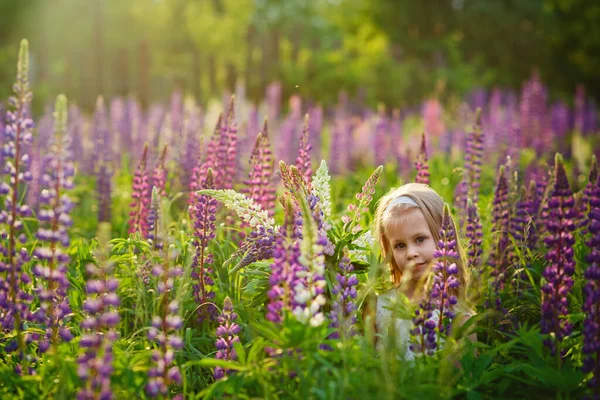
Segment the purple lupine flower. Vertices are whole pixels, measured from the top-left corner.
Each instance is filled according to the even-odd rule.
[[[148,145],[146,142],[143,152],[133,179],[132,201],[130,205],[131,208],[129,222],[128,234],[139,233],[143,237],[147,237],[147,222],[149,207],[151,196],[148,172],[146,164],[147,162],[147,155]]]
[[[166,196],[166,192],[165,188],[167,176],[167,172],[165,164],[166,157],[167,151],[167,145],[165,145],[162,152],[160,157],[153,171],[151,179],[152,183],[152,187],[156,187],[158,190],[158,195],[162,197]]]
[[[198,320],[202,321],[207,318],[214,319],[216,316],[216,308],[213,303],[215,293],[210,289],[214,284],[212,276],[213,272],[211,267],[212,261],[212,254],[208,254],[208,246],[215,236],[215,225],[217,206],[217,200],[207,195],[198,195],[193,209],[192,216],[194,223],[195,232],[194,237],[194,245],[196,249],[193,261],[191,275],[195,282],[193,288],[195,301],[201,306],[198,309]],[[207,172],[206,178],[202,180],[202,185],[201,189],[214,189],[214,183],[211,167]]]
[[[150,206],[147,219],[148,233],[146,237],[152,248],[157,249],[162,249],[162,244],[160,240],[158,228],[159,226],[158,221],[160,210],[160,197],[159,190],[156,186],[152,186],[152,190]]]
[[[151,365],[148,372],[149,379],[145,389],[149,397],[165,396],[168,394],[170,386],[175,385],[180,386],[182,383],[182,377],[180,369],[175,363],[175,352],[182,349],[184,345],[183,341],[177,333],[183,326],[183,320],[179,314],[179,310],[180,306],[176,300],[168,302],[168,291],[161,291],[161,285],[159,284],[159,292],[164,296],[162,300],[164,307],[161,307],[161,315],[153,317],[151,326],[148,332],[148,339],[156,344],[159,347],[153,351],[151,359]],[[173,277],[168,277],[164,283],[168,286]],[[173,275],[168,273],[166,267],[163,271],[163,276]]]
[[[456,189],[455,203],[461,214],[461,220],[465,220],[467,205],[467,197],[471,199],[476,207],[479,201],[479,194],[481,170],[484,148],[484,142],[482,125],[481,120],[481,109],[477,109],[476,121],[472,132],[468,135],[466,144],[464,174]]]
[[[474,268],[478,269],[481,264],[481,256],[483,252],[482,245],[483,234],[482,230],[482,226],[477,205],[469,198],[467,200],[467,224],[465,237],[468,239],[468,256],[470,263]]]
[[[6,121],[2,151],[4,158],[4,176],[0,183],[0,196],[3,196],[4,207],[0,211],[0,222],[4,225],[0,239],[0,320],[3,330],[15,331],[16,342],[9,344],[7,350],[19,350],[24,363],[24,370],[28,372],[25,350],[24,323],[32,318],[30,306],[33,297],[25,290],[31,283],[31,278],[21,267],[30,260],[29,252],[21,245],[28,241],[23,231],[23,219],[31,216],[32,212],[28,205],[22,203],[22,187],[33,179],[29,169],[30,157],[25,150],[32,144],[34,123],[28,115],[32,96],[29,86],[29,53],[27,40],[22,40],[19,51],[16,82],[13,86],[14,95],[9,98],[8,102],[13,111],[6,111]]]
[[[435,261],[432,268],[433,276],[432,284],[427,290],[424,297],[415,313],[413,320],[413,328],[411,332],[411,340],[410,349],[417,354],[426,355],[432,355],[443,337],[451,334],[452,321],[455,317],[455,307],[458,302],[458,292],[461,282],[458,276],[460,258],[457,248],[457,233],[455,224],[451,216],[447,203],[444,207],[440,237],[437,248],[434,252]]]
[[[98,169],[97,176],[96,190],[98,199],[98,222],[111,222],[112,214],[112,173],[107,163],[101,163]]]
[[[180,164],[181,171],[180,176],[180,181],[183,187],[189,186],[192,180],[192,173],[197,164],[198,159],[201,158],[202,142],[201,138],[202,134],[203,119],[203,115],[198,107],[194,107],[189,113],[188,119],[184,126],[183,136],[185,137],[185,145],[182,158]]]
[[[42,177],[42,166],[45,164],[37,145],[32,145],[29,152],[30,154],[29,169],[32,176],[32,179],[28,185],[26,191],[26,203],[37,213],[39,206],[39,200],[41,191]]]
[[[347,100],[344,94],[340,93],[338,105],[336,107],[333,123],[331,140],[328,163],[331,174],[338,174],[347,171],[350,166],[350,155],[352,151],[352,125],[346,107]]]
[[[273,216],[275,203],[275,193],[276,189],[272,182],[272,178],[274,166],[271,147],[268,132],[267,120],[265,118],[262,130],[257,136],[254,148],[250,158],[250,167],[249,178],[243,182],[247,186],[240,191],[250,198],[264,209],[268,211],[269,216]]]
[[[223,181],[222,187],[226,189],[232,189],[237,173],[238,131],[235,113],[235,96],[232,96],[230,102],[226,124],[226,129],[224,133],[227,145],[225,149],[226,153],[226,157],[223,159],[224,163],[224,175],[221,177]]]
[[[69,123],[67,128],[68,130],[68,136],[71,137],[71,149],[74,160],[73,160],[77,165],[81,166],[85,173],[91,175],[93,171],[89,171],[85,170],[86,153],[84,147],[84,129],[83,131],[84,120],[78,107],[73,104],[69,106],[68,119]]]
[[[491,275],[494,276],[494,287],[496,293],[503,290],[508,268],[507,250],[509,245],[509,238],[508,231],[510,220],[510,215],[508,199],[508,185],[505,173],[505,167],[503,164],[499,170],[493,203],[492,220],[493,228],[496,235],[492,251],[488,260],[488,264],[492,268]],[[496,300],[496,306],[499,307],[499,296]]]
[[[321,159],[321,135],[323,127],[323,110],[321,106],[313,106],[309,112],[310,117],[309,122],[309,143],[315,159]]]
[[[431,296],[425,296],[420,302],[418,307],[415,311],[415,317],[412,319],[413,327],[410,331],[411,338],[409,346],[410,350],[416,354],[425,355],[433,355],[437,347],[436,333],[435,329],[437,325],[435,320],[433,317],[433,311],[434,309]]]
[[[233,305],[229,297],[225,297],[222,313],[218,318],[219,326],[216,331],[217,340],[216,343],[217,352],[215,358],[221,360],[237,360],[237,355],[232,344],[240,341],[238,335],[242,328],[235,322],[238,317],[233,308]],[[221,379],[226,375],[233,373],[220,367],[215,367],[215,370],[213,374],[214,379],[217,380]]]
[[[310,152],[312,147],[309,141],[309,115],[305,114],[304,125],[300,139],[300,141],[297,158],[296,159],[296,167],[300,172],[304,178],[305,184],[310,190],[310,184],[311,176],[313,172],[311,166],[311,156]]]
[[[415,165],[417,171],[417,175],[415,181],[417,183],[429,184],[429,178],[430,174],[429,171],[429,167],[427,163],[428,158],[427,155],[427,149],[425,133],[422,133],[420,150],[416,160]]]
[[[43,172],[43,191],[38,218],[40,222],[36,237],[40,243],[34,251],[38,261],[32,271],[38,277],[37,296],[40,301],[40,307],[35,314],[35,319],[46,327],[46,335],[40,343],[40,349],[47,349],[50,344],[54,349],[59,344],[59,340],[70,341],[72,337],[64,322],[65,318],[71,311],[67,295],[69,284],[66,274],[70,260],[67,250],[70,244],[68,231],[73,222],[69,214],[74,205],[65,191],[73,187],[73,177],[75,171],[70,150],[70,138],[66,130],[67,124],[67,98],[63,95],[59,95],[56,102],[54,136],[50,150],[45,156],[44,164],[46,168]]]
[[[332,290],[333,300],[332,308],[330,313],[331,323],[330,327],[339,328],[329,338],[339,338],[341,333],[344,337],[354,334],[354,325],[356,322],[356,316],[357,306],[355,302],[357,295],[356,286],[359,284],[356,275],[352,273],[354,269],[350,261],[348,249],[344,247],[343,256],[339,264],[339,271],[336,275],[336,281]]]
[[[567,157],[570,157],[570,147],[567,140],[567,135],[570,130],[570,114],[568,106],[564,102],[560,101],[554,104],[551,109],[551,124],[554,135],[558,141],[558,147],[557,151],[563,154]]]
[[[269,278],[270,289],[268,292],[269,302],[266,308],[267,310],[266,318],[272,322],[279,323],[283,322],[283,316],[284,310],[292,310],[295,306],[292,289],[295,287],[299,278],[297,273],[305,269],[299,261],[300,255],[300,246],[302,219],[297,217],[297,214],[289,197],[286,203],[285,222],[281,228],[273,250],[273,262],[271,265],[271,274]]]
[[[178,332],[183,328],[183,320],[180,314],[180,305],[174,297],[175,280],[182,275],[183,269],[176,265],[171,265],[172,261],[168,245],[160,246],[162,254],[162,263],[154,265],[152,269],[152,274],[156,280],[156,293],[159,304],[158,311],[152,318],[152,322],[146,337],[155,345],[148,373],[149,378],[146,388],[146,393],[151,397],[168,395],[169,387],[182,385],[182,377],[179,368],[175,363],[175,352],[183,348],[184,343]],[[157,233],[159,228],[154,228]]]
[[[376,165],[384,165],[388,160],[388,156],[390,153],[390,143],[388,135],[389,126],[389,122],[385,114],[385,106],[381,105],[379,107],[377,121],[375,127],[374,139],[374,143],[375,161]]]
[[[525,83],[522,90],[520,108],[521,127],[523,135],[521,147],[535,147],[538,152],[545,150],[543,147],[547,134],[546,108],[547,90],[541,81],[537,72],[533,72],[531,79]]]
[[[301,98],[295,95],[290,97],[289,102],[289,112],[280,127],[279,134],[277,138],[277,142],[279,145],[276,151],[277,158],[286,162],[288,162],[293,159],[293,154],[297,154],[298,142],[298,128],[301,121]]]
[[[550,217],[545,224],[548,235],[543,241],[547,247],[546,259],[549,263],[543,274],[546,282],[542,287],[542,313],[541,330],[543,334],[554,334],[554,340],[548,338],[544,342],[554,353],[562,340],[571,333],[572,325],[564,318],[568,313],[568,295],[573,285],[573,276],[575,269],[575,263],[573,251],[574,240],[573,233],[575,229],[574,219],[576,215],[573,195],[564,168],[561,155],[557,154],[555,160],[555,181],[548,204]]]
[[[592,236],[587,243],[591,250],[587,257],[588,266],[584,274],[587,281],[583,289],[584,295],[584,302],[582,306],[582,310],[585,314],[585,319],[583,323],[583,347],[582,351],[584,355],[583,370],[586,374],[592,372],[592,376],[588,382],[588,386],[591,390],[592,399],[600,399],[600,363],[600,180],[597,176],[595,183],[592,187],[589,194],[589,199],[590,209],[588,214],[589,222],[589,230]]]
[[[596,184],[598,177],[598,170],[597,161],[595,155],[592,155],[592,158],[590,170],[588,178],[588,182],[586,186],[583,190],[579,206],[579,220],[577,225],[581,230],[582,235],[588,234],[588,227],[590,220],[587,216],[592,208],[590,201],[593,189]]]
[[[455,306],[458,302],[458,289],[461,284],[458,276],[459,268],[457,263],[460,262],[457,247],[457,242],[458,238],[455,225],[452,219],[448,205],[445,205],[438,247],[433,256],[437,259],[433,266],[434,280],[430,295],[434,305],[439,312],[440,317],[437,328],[439,334],[449,335],[452,322],[455,316]]]
[[[107,163],[112,163],[114,156],[112,146],[113,146],[111,133],[108,126],[108,122],[103,97],[99,95],[96,102],[96,108],[94,113],[92,133],[93,143],[95,151],[92,151],[91,157],[89,158],[90,164],[86,170],[95,171],[102,162]]]
[[[520,198],[516,205],[514,214],[511,220],[511,226],[510,231],[518,247],[524,246],[527,247],[532,248],[537,240],[537,235],[536,228],[534,225],[534,218],[537,212],[535,208],[535,195],[536,185],[535,181],[531,181],[528,190],[523,190]]]
[[[113,343],[118,340],[117,326],[120,320],[118,309],[120,301],[117,295],[118,281],[111,274],[113,268],[107,258],[108,244],[110,237],[110,223],[100,223],[98,230],[101,251],[98,257],[98,265],[90,264],[86,267],[87,278],[86,285],[87,296],[83,304],[83,308],[85,319],[81,322],[82,334],[79,344],[81,352],[77,359],[77,373],[84,385],[78,390],[77,398],[82,400],[105,399],[112,399],[113,395],[110,386],[110,381],[113,370]]]

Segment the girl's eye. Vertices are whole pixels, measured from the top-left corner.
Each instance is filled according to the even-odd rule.
[[[421,243],[425,241],[425,237],[418,237],[417,240],[418,243]]]
[[[399,243],[394,246],[397,250],[398,249],[404,248],[404,244],[403,243]]]

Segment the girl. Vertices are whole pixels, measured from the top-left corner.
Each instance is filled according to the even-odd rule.
[[[365,310],[372,322],[375,333],[382,337],[395,336],[397,345],[404,349],[404,358],[413,359],[415,354],[409,349],[410,333],[413,315],[412,307],[404,307],[406,312],[394,313],[394,309],[402,308],[402,299],[408,299],[409,305],[416,306],[422,299],[426,282],[429,276],[434,252],[439,241],[443,215],[444,203],[440,196],[426,184],[410,183],[392,190],[380,199],[375,215],[375,230],[382,254],[390,268],[392,289],[382,292]],[[468,308],[465,293],[468,278],[463,254],[457,242],[459,258],[456,262],[458,269],[457,277],[460,282],[458,289],[449,289],[459,299],[455,308],[459,323],[472,313]],[[434,322],[439,320],[439,314],[433,313]],[[375,313],[371,311],[374,307]]]

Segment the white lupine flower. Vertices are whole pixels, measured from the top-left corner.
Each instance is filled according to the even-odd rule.
[[[223,203],[226,208],[234,211],[236,214],[246,222],[250,222],[250,225],[254,228],[262,226],[267,230],[271,229],[276,230],[278,229],[273,218],[269,218],[267,210],[262,210],[261,206],[257,204],[251,199],[242,194],[230,189],[223,190],[202,190],[197,193],[210,196]]]
[[[367,250],[358,249],[350,250],[350,256],[359,261],[367,262],[367,256],[369,249],[371,249],[375,242],[375,238],[372,236],[371,231],[367,231],[354,240],[353,244],[357,246],[366,248]]]
[[[322,313],[318,313],[310,319],[310,325],[314,327],[317,327],[321,325],[325,320],[324,314]]]
[[[317,197],[318,197],[321,210],[323,211],[325,221],[324,226],[325,230],[330,229],[330,225],[327,221],[331,218],[330,183],[331,178],[328,172],[327,164],[325,160],[322,160],[320,165],[312,179],[312,194]]]
[[[299,306],[298,306],[293,310],[293,314],[300,323],[306,324],[311,318],[310,312],[307,308],[303,308]]]
[[[300,285],[295,286],[295,293],[294,300],[299,304],[306,304],[312,297],[311,291]]]

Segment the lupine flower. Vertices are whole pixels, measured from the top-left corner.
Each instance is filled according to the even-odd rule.
[[[271,265],[271,274],[269,278],[270,289],[268,292],[269,302],[267,306],[267,313],[266,318],[271,321],[277,323],[281,323],[283,319],[283,314],[284,310],[292,310],[295,306],[292,289],[296,286],[298,279],[299,281],[298,273],[305,270],[303,266],[299,261],[300,255],[300,242],[301,236],[299,233],[302,227],[302,218],[296,218],[296,212],[292,205],[291,200],[286,203],[285,223],[281,228],[273,250],[273,262]]]
[[[82,352],[77,359],[77,373],[83,384],[76,397],[81,400],[106,399],[112,399],[113,395],[110,386],[110,379],[113,372],[113,344],[119,338],[116,328],[120,320],[118,309],[120,301],[117,295],[118,281],[111,274],[112,266],[107,259],[106,253],[110,234],[110,223],[100,223],[98,233],[101,251],[98,256],[98,265],[90,264],[86,267],[87,277],[86,288],[87,296],[83,304],[83,308],[85,319],[81,322],[82,334],[79,344]]]
[[[188,111],[188,117],[184,123],[183,132],[185,139],[183,154],[180,164],[181,171],[180,176],[180,181],[183,187],[189,186],[192,179],[192,172],[196,166],[202,152],[202,142],[201,138],[202,134],[203,116],[199,108],[195,106]]]
[[[582,235],[587,234],[590,220],[586,217],[592,209],[590,202],[590,198],[593,190],[598,178],[598,170],[597,161],[595,155],[592,155],[592,159],[591,164],[587,185],[582,192],[582,195],[580,200],[579,215],[580,218],[577,225],[581,230]]]
[[[162,247],[158,231],[159,224],[158,221],[160,210],[160,199],[159,190],[156,186],[152,186],[152,192],[150,206],[147,219],[148,233],[146,237],[148,241],[154,249],[161,249]]]
[[[496,237],[492,251],[488,260],[488,263],[492,269],[491,273],[494,278],[494,287],[496,293],[504,288],[504,285],[508,271],[508,260],[506,256],[509,243],[508,231],[510,220],[510,215],[508,199],[508,186],[505,174],[505,168],[503,164],[499,170],[493,204],[492,221]],[[498,308],[500,299],[498,296],[496,305]]]
[[[25,342],[23,332],[23,323],[31,318],[30,305],[33,297],[24,289],[31,283],[31,278],[21,267],[31,259],[25,247],[19,248],[28,240],[23,231],[23,219],[31,216],[32,212],[28,205],[21,203],[23,185],[33,179],[29,170],[30,156],[25,151],[32,143],[32,131],[34,124],[28,115],[32,94],[29,88],[29,62],[28,41],[22,40],[19,52],[16,83],[12,86],[15,95],[10,97],[8,103],[13,110],[6,112],[5,136],[2,151],[4,158],[4,177],[0,182],[0,196],[4,196],[4,206],[0,212],[0,223],[4,225],[0,239],[0,297],[0,323],[5,330],[16,331],[16,344],[7,346],[7,351],[18,349],[23,357],[25,353]]]
[[[356,322],[356,314],[357,306],[355,302],[357,295],[356,286],[359,284],[356,275],[352,273],[354,269],[350,261],[348,249],[344,247],[343,256],[339,264],[339,271],[336,275],[336,280],[332,292],[333,302],[330,314],[331,322],[331,326],[339,329],[332,334],[331,338],[339,338],[341,333],[345,336],[354,334],[353,327]]]
[[[67,98],[63,95],[59,95],[56,102],[54,137],[50,150],[45,157],[45,169],[42,180],[44,188],[42,191],[38,218],[40,222],[36,237],[40,244],[34,251],[34,255],[39,259],[32,271],[38,278],[37,295],[40,301],[40,307],[35,314],[36,321],[46,326],[46,335],[40,343],[40,348],[43,352],[51,345],[55,348],[61,339],[68,342],[73,337],[64,323],[64,319],[71,311],[67,295],[69,284],[66,274],[70,258],[67,251],[70,243],[68,231],[73,222],[69,214],[74,205],[65,191],[72,188],[74,171],[70,149],[70,138],[66,132],[67,122]]]
[[[96,190],[98,197],[98,222],[111,222],[112,214],[112,173],[109,167],[106,163],[102,163],[98,169],[97,176]]]
[[[437,347],[436,334],[435,329],[437,325],[435,319],[433,319],[433,313],[434,307],[430,296],[425,296],[421,301],[418,308],[415,311],[415,316],[412,321],[413,327],[410,331],[411,338],[409,346],[410,350],[416,354],[427,355],[433,355]]]
[[[427,154],[427,150],[425,134],[423,131],[420,149],[415,165],[417,172],[416,180],[414,181],[418,183],[429,184],[429,168],[427,162],[428,159]]]
[[[238,134],[237,123],[235,119],[235,96],[231,97],[226,126],[226,138],[227,142],[225,163],[224,164],[223,188],[228,189],[233,189],[233,184],[237,174],[237,138]]]
[[[208,246],[215,236],[215,223],[217,207],[217,200],[207,195],[198,195],[193,215],[194,226],[195,230],[194,237],[194,245],[196,249],[192,266],[192,271],[191,275],[195,282],[193,288],[195,301],[201,306],[198,310],[198,317],[200,321],[207,317],[212,318],[216,316],[216,308],[212,303],[215,294],[209,289],[214,283],[212,276],[213,272],[211,268],[212,260],[212,255],[208,253]],[[212,173],[212,169],[209,167],[206,178],[203,181],[203,189],[213,189],[214,185]]]
[[[320,165],[312,179],[311,188],[311,192],[318,200],[320,209],[323,213],[325,224],[325,230],[328,230],[330,227],[328,222],[331,217],[331,195],[330,182],[331,178],[329,175],[326,161],[322,160]]]
[[[553,353],[557,350],[557,346],[565,336],[571,335],[572,325],[562,317],[568,315],[568,295],[573,285],[573,276],[575,269],[575,262],[573,252],[573,246],[575,242],[573,235],[575,228],[574,220],[576,213],[574,206],[574,200],[564,168],[561,155],[557,154],[555,161],[555,183],[548,203],[550,216],[546,224],[548,235],[543,241],[547,247],[546,259],[549,263],[543,274],[546,283],[542,286],[542,313],[541,330],[543,334],[554,333],[554,340],[546,339],[545,343]]]
[[[90,171],[95,171],[102,162],[109,163],[113,160],[112,140],[111,133],[108,126],[107,116],[105,108],[104,101],[102,96],[98,96],[96,103],[96,108],[94,113],[92,131],[92,136],[94,148],[97,151],[93,151],[91,156],[89,159],[91,164],[87,169]]]
[[[356,233],[361,229],[359,223],[363,214],[369,212],[369,205],[372,199],[373,194],[375,190],[375,187],[383,170],[383,166],[379,166],[372,174],[365,183],[360,193],[356,194],[356,199],[358,200],[358,204],[353,203],[347,206],[347,213],[342,217],[342,221],[344,224],[344,231]]]
[[[313,158],[321,159],[321,134],[323,126],[323,110],[321,106],[315,106],[310,109],[309,130],[309,141],[313,154]]]
[[[461,220],[465,219],[467,207],[467,198],[470,198],[476,207],[479,201],[479,194],[481,170],[482,161],[484,149],[484,141],[481,120],[481,109],[477,109],[476,122],[472,132],[468,135],[465,154],[464,174],[456,189],[456,196],[455,203],[459,209],[464,215]]]
[[[546,107],[547,91],[540,79],[538,74],[535,71],[530,80],[523,85],[520,106],[520,115],[521,119],[520,124],[523,134],[523,141],[520,146],[527,147],[534,146],[540,152],[546,149],[542,147],[545,143],[545,137],[548,133],[546,127]]]
[[[306,114],[304,120],[304,125],[300,139],[300,141],[297,158],[296,159],[296,168],[300,171],[304,178],[306,186],[310,189],[310,178],[312,174],[311,161],[311,156],[310,152],[312,147],[309,141],[309,116],[310,115]]]
[[[585,319],[583,323],[583,347],[582,351],[584,355],[583,371],[587,373],[592,372],[592,377],[588,382],[588,386],[591,390],[593,399],[600,398],[600,347],[600,180],[596,176],[596,180],[589,193],[589,198],[590,210],[588,214],[589,220],[589,229],[591,237],[587,244],[590,247],[591,251],[587,258],[589,264],[584,274],[587,281],[583,290],[584,294],[584,302],[582,306],[582,310],[585,314]]]
[[[233,310],[233,305],[229,297],[225,297],[222,312],[218,319],[220,325],[216,331],[217,340],[216,343],[217,353],[215,357],[216,359],[225,360],[237,360],[237,355],[232,344],[240,341],[238,335],[242,328],[235,322],[238,316]],[[233,373],[220,367],[216,367],[213,376],[216,380],[222,379],[226,375]]]
[[[129,234],[140,233],[143,237],[147,236],[148,229],[147,224],[147,220],[151,196],[148,172],[147,169],[147,155],[148,145],[146,144],[133,179],[133,188],[131,208],[129,222]]]
[[[302,104],[300,96],[292,95],[289,100],[289,112],[286,116],[280,127],[277,142],[278,146],[276,149],[277,158],[285,162],[290,162],[298,150],[298,128],[302,120],[301,108]]]
[[[483,252],[482,245],[483,234],[482,230],[482,226],[477,206],[469,197],[467,200],[467,222],[466,233],[465,235],[468,240],[468,257],[471,265],[475,268],[479,268],[481,262],[480,258]]]
[[[263,125],[262,131],[258,133],[253,151],[250,157],[250,170],[248,180],[243,182],[248,186],[241,191],[268,212],[271,218],[274,212],[275,188],[272,182],[272,178],[274,167],[270,142],[268,134],[268,127],[266,118]]]
[[[165,299],[168,297],[168,291],[162,291],[163,298],[162,302],[167,306],[160,309],[167,311],[160,316],[154,316],[152,320],[152,325],[148,332],[148,339],[156,343],[159,347],[153,351],[151,361],[151,366],[148,372],[149,379],[146,388],[146,392],[150,397],[165,396],[168,394],[169,386],[174,385],[180,386],[182,383],[182,378],[180,369],[175,363],[175,352],[182,349],[184,345],[183,341],[176,331],[180,330],[183,326],[183,320],[179,314],[179,304],[175,299],[167,303]],[[164,283],[169,286],[169,280],[172,280],[172,276],[169,276]],[[170,275],[173,273],[165,273],[164,276]],[[159,292],[161,292],[161,286],[159,283]]]
[[[440,238],[437,248],[434,252],[435,261],[432,269],[433,275],[432,285],[425,294],[425,298],[416,311],[413,322],[411,350],[423,354],[432,354],[433,350],[437,348],[442,338],[450,334],[452,322],[455,317],[455,307],[458,302],[458,289],[461,284],[458,273],[459,254],[457,248],[457,236],[456,227],[452,219],[448,205],[445,205],[440,233]],[[437,319],[432,316],[436,313]]]
[[[567,135],[570,129],[570,114],[568,106],[564,102],[560,101],[552,105],[551,112],[552,130],[555,136],[558,140],[558,151],[567,157],[570,157],[570,147],[567,142]]]
[[[303,280],[297,282],[293,288],[294,294],[294,300],[296,304],[293,313],[296,318],[299,322],[313,326],[320,326],[326,318],[321,310],[326,301],[324,294],[324,290],[326,283],[324,276],[325,270],[325,261],[324,252],[325,248],[328,244],[326,238],[319,234],[317,225],[314,220],[314,216],[305,198],[301,197],[299,198],[303,216],[303,224],[302,239],[300,247],[301,254],[300,263],[304,266],[305,270],[302,274],[296,274]]]
[[[165,188],[167,176],[167,171],[165,166],[165,162],[167,151],[167,145],[165,145],[162,152],[160,157],[153,171],[151,179],[152,179],[152,187],[156,187],[158,190],[158,194],[162,197],[166,196],[166,192]]]
[[[227,208],[233,211],[247,224],[254,230],[246,237],[244,242],[238,249],[224,264],[228,265],[238,257],[243,256],[241,261],[230,271],[230,273],[239,269],[255,261],[266,258],[270,258],[275,240],[275,233],[278,229],[273,218],[269,217],[267,211],[247,197],[230,189],[224,190],[214,190],[204,189],[197,192],[197,194],[210,196],[222,203]]]
[[[179,302],[173,297],[175,281],[183,272],[181,267],[171,265],[171,257],[167,243],[162,248],[162,264],[155,265],[152,269],[152,274],[156,279],[156,291],[159,303],[158,312],[152,319],[152,324],[148,332],[148,339],[157,346],[153,352],[151,364],[148,374],[149,378],[146,388],[146,392],[150,397],[163,396],[167,395],[170,385],[181,385],[182,377],[178,366],[174,364],[175,351],[182,349],[184,344],[178,332],[183,326],[183,320],[179,314]]]

